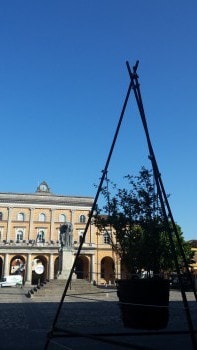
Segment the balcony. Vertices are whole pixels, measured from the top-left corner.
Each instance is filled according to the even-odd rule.
[[[96,244],[94,243],[89,243],[91,242],[87,243],[86,242],[84,243],[83,244],[83,248],[87,249],[87,248],[91,249],[92,248],[96,248]],[[80,243],[76,241],[74,241],[74,247],[77,248],[78,248]]]
[[[50,241],[36,242],[36,240],[23,240],[19,241],[9,240],[10,241],[2,240],[4,241],[0,241],[0,247],[6,247],[4,246],[13,247],[30,247],[28,246],[37,247],[59,247],[59,241],[51,240]]]

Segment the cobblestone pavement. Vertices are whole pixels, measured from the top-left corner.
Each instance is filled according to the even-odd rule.
[[[64,349],[71,350],[96,350],[102,348],[102,350],[119,350],[127,348],[133,349],[184,350],[193,350],[190,335],[186,334],[172,335],[165,334],[161,335],[135,335],[137,332],[130,334],[131,330],[124,328],[121,321],[116,294],[113,290],[98,290],[98,294],[91,294],[70,296],[66,296],[65,301],[61,309],[56,326],[66,331],[75,332],[79,332],[84,337],[73,336],[69,336],[62,338],[52,338],[49,343],[48,350],[60,350]],[[26,290],[19,288],[0,288],[0,350],[43,350],[46,343],[47,335],[52,326],[59,304],[54,295],[54,302],[37,302],[36,299],[29,299],[25,296]],[[170,318],[168,327],[163,332],[176,331],[186,331],[188,328],[180,292],[172,291],[170,298]],[[197,331],[197,312],[196,303],[194,299],[193,293],[188,293],[187,298],[191,312],[194,327]],[[103,338],[105,342],[86,337],[90,334],[96,333],[101,340],[101,333],[109,333],[114,335]],[[109,339],[113,343],[108,343]]]

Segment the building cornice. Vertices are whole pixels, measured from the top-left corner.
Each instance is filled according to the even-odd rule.
[[[69,206],[75,207],[82,206],[91,207],[93,203],[93,197],[71,196],[58,195],[50,194],[45,194],[35,193],[31,194],[23,193],[12,193],[8,192],[10,193],[0,193],[0,204],[19,204],[23,205],[24,204],[45,205],[62,206],[60,205],[67,206],[71,207]]]

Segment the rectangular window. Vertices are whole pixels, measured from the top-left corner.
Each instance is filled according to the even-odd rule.
[[[17,237],[16,238],[17,242],[24,240],[23,239],[23,231],[18,231],[17,233]]]
[[[84,232],[85,231],[80,231],[79,234],[79,243],[81,244],[83,238]]]
[[[106,230],[103,235],[103,240],[104,244],[110,244],[110,236],[108,232]]]

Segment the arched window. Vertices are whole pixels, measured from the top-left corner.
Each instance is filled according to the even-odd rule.
[[[44,213],[40,213],[39,216],[39,221],[43,222],[46,221],[46,215]]]
[[[66,222],[66,215],[64,214],[60,214],[59,218],[59,222]]]
[[[18,230],[16,234],[16,241],[18,242],[23,241],[24,235],[23,231],[22,230]]]
[[[80,215],[79,222],[81,223],[85,223],[86,222],[86,218],[85,215]]]
[[[19,221],[24,221],[24,213],[20,212],[19,214],[18,212],[17,219]]]
[[[43,243],[45,240],[45,235],[43,230],[40,230],[37,235],[36,242],[39,243]]]
[[[3,214],[4,213],[0,212],[0,221],[4,220],[3,219]]]

